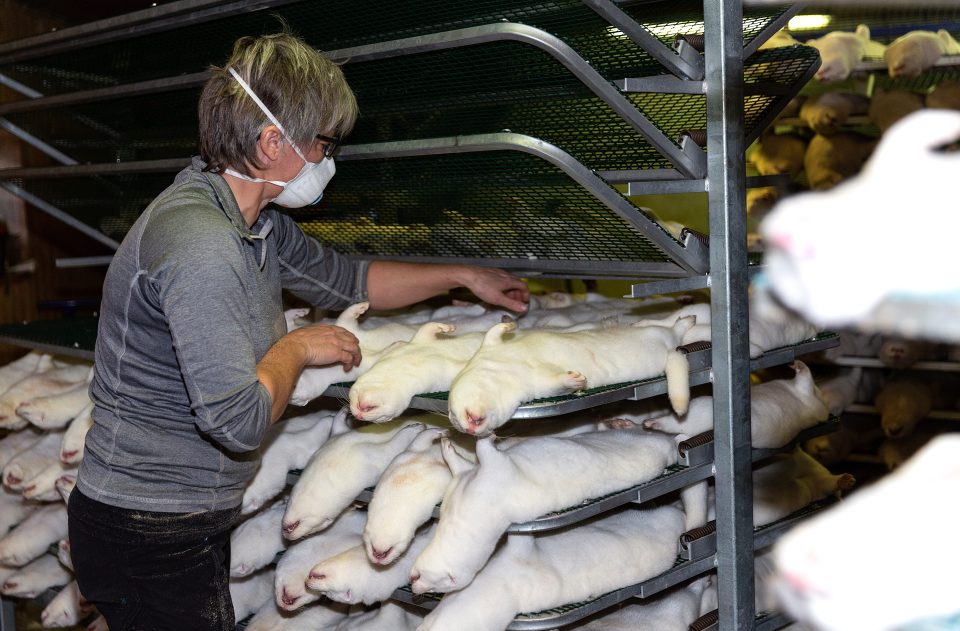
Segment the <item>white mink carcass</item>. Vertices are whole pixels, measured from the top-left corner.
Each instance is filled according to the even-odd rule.
[[[231,534],[231,556],[230,577],[244,577],[272,562],[276,555],[285,549],[286,540],[282,537],[281,521],[286,507],[285,502],[280,501],[238,525]]]
[[[787,47],[788,46],[799,45],[802,43],[797,40],[788,32],[786,28],[783,28],[775,33],[775,34],[760,45],[759,50],[763,50],[775,48]]]
[[[384,601],[379,608],[346,618],[337,625],[335,631],[413,631],[422,622],[424,613],[419,609],[412,607],[407,607],[395,601]]]
[[[325,443],[313,456],[293,488],[283,520],[283,535],[291,541],[325,528],[366,488],[375,484],[390,462],[405,449],[424,428],[424,424],[404,419],[399,419],[389,423],[367,426],[337,436]]]
[[[753,472],[753,522],[755,527],[766,525],[783,518],[815,502],[853,487],[857,480],[850,474],[833,474],[815,459],[798,447],[789,454],[778,455]]]
[[[653,509],[622,511],[576,527],[538,536],[510,535],[484,568],[469,585],[446,595],[437,607],[426,616],[418,631],[454,629],[465,631],[502,631],[518,613],[538,611],[596,597],[615,589],[641,582],[668,570],[676,560],[677,542],[684,529],[684,513],[671,505]]]
[[[58,503],[43,506],[32,513],[0,540],[0,564],[20,567],[44,554],[49,547],[67,536],[67,514],[65,505]]]
[[[264,604],[247,623],[246,627],[247,631],[313,631],[333,629],[338,623],[347,619],[349,607],[338,603],[321,601],[311,603],[294,611],[288,611],[280,608],[272,601]]]
[[[87,407],[91,402],[88,392],[89,388],[89,382],[93,376],[93,369],[91,366],[86,380],[78,385],[62,392],[41,396],[21,402],[16,409],[16,414],[33,425],[42,429],[59,429],[64,427]]]
[[[0,394],[4,393],[13,385],[27,376],[31,374],[48,370],[53,366],[53,360],[52,356],[31,351],[18,359],[5,365],[0,368]]]
[[[93,425],[93,407],[91,403],[71,421],[64,433],[59,456],[62,463],[68,465],[76,465],[82,460],[84,451],[85,437]]]
[[[74,388],[87,379],[91,367],[87,365],[69,365],[62,367],[55,367],[41,373],[30,374],[14,384],[5,392],[0,395],[0,428],[15,430],[23,428],[28,424],[26,420],[17,415],[16,410],[22,403],[38,397],[57,394]]]
[[[821,56],[821,65],[814,76],[816,80],[826,83],[845,80],[859,61],[868,54],[873,55],[882,54],[884,48],[882,44],[871,41],[869,28],[865,25],[859,24],[853,33],[838,31],[831,32],[820,38],[808,40],[804,44],[817,48]]]
[[[75,479],[78,471],[77,467],[68,467],[58,461],[50,464],[36,475],[25,482],[22,492],[24,499],[43,502],[59,501],[61,497],[56,487],[57,480],[65,476],[71,476]]]
[[[666,373],[668,394],[675,409],[683,412],[689,399],[689,367],[685,356],[676,350],[682,336],[694,323],[694,317],[683,317],[670,324],[642,321],[630,326],[569,332],[532,331],[512,339],[503,338],[517,327],[509,323],[497,325],[487,333],[480,348],[454,380],[449,391],[448,402],[450,421],[461,431],[480,436],[488,434],[508,421],[522,402],[615,383],[648,378]]]
[[[22,430],[11,432],[0,441],[0,468],[5,467],[8,462],[16,456],[39,442],[45,434],[32,428],[26,428]]]
[[[7,576],[0,587],[0,591],[3,595],[21,598],[33,598],[50,588],[68,584],[72,578],[71,573],[61,565],[56,557],[49,555],[41,555],[15,572]]]
[[[320,598],[319,594],[307,590],[305,583],[313,566],[321,559],[329,558],[361,543],[361,537],[365,516],[361,511],[349,509],[337,518],[329,528],[322,532],[289,546],[284,554],[277,563],[275,576],[274,591],[277,606],[290,612]]]
[[[346,410],[336,414],[322,412],[289,419],[270,427],[261,445],[261,461],[257,472],[244,490],[241,509],[241,514],[245,515],[253,513],[271,499],[281,493],[286,484],[287,475],[290,470],[303,468],[317,449],[328,439],[336,425],[345,429]]]
[[[702,578],[685,587],[635,603],[627,603],[591,622],[574,624],[569,630],[584,631],[688,631],[690,625],[699,617],[704,589],[710,579]]]
[[[375,366],[359,377],[350,390],[350,411],[359,420],[381,423],[395,418],[408,408],[412,398],[418,394],[448,390],[455,377],[464,367],[480,346],[484,336],[479,333],[452,335],[455,331],[453,325],[431,322],[423,325],[409,342],[397,344],[395,348],[385,353]]]
[[[934,432],[917,431],[901,439],[886,438],[877,449],[877,453],[888,470],[892,471],[898,468],[934,438]]]
[[[787,305],[819,325],[840,327],[864,321],[883,300],[897,296],[941,298],[960,288],[956,275],[951,272],[955,257],[949,248],[928,247],[932,227],[945,234],[957,227],[958,218],[945,204],[955,193],[955,180],[960,164],[960,154],[937,150],[960,137],[960,112],[945,110],[925,110],[912,114],[887,130],[874,154],[858,176],[827,193],[804,193],[783,200],[760,226],[766,246],[766,278],[775,294]],[[856,235],[857,253],[850,251],[851,235]],[[897,247],[898,257],[889,254]],[[900,220],[907,211],[909,220]],[[855,258],[859,265],[849,264]]]
[[[49,432],[38,441],[9,460],[3,468],[2,473],[2,482],[6,488],[17,491],[22,491],[27,482],[49,466],[57,462],[63,433],[59,432]]]
[[[231,577],[229,581],[229,590],[234,610],[235,621],[243,620],[272,600],[274,584],[274,571],[268,568],[244,577]]]
[[[937,86],[926,95],[925,104],[927,108],[947,109],[960,110],[960,81],[952,80],[945,80],[940,82]]]
[[[35,510],[41,505],[31,502],[25,502],[21,494],[17,492],[4,488],[0,488],[0,538],[7,534],[9,530],[25,519]]]
[[[436,504],[440,502],[453,477],[452,473],[445,460],[439,440],[447,432],[436,429],[428,429],[420,433],[407,449],[392,461],[378,481],[367,510],[367,519],[363,534],[363,541],[368,558],[373,564],[388,565],[405,552],[415,535],[417,528],[429,520]],[[453,449],[446,441],[446,449]]]
[[[306,586],[311,590],[319,593],[332,600],[348,604],[371,604],[388,599],[394,591],[408,582],[413,562],[433,535],[436,526],[431,524],[422,528],[416,535],[407,550],[388,566],[376,565],[370,562],[362,543],[323,560],[313,566],[306,581]]]
[[[853,452],[873,451],[883,439],[884,435],[876,418],[871,416],[850,416],[842,417],[840,428],[836,431],[810,439],[804,442],[803,449],[819,461],[828,465],[843,461]]]
[[[815,384],[810,370],[803,362],[795,361],[791,365],[795,372],[795,378],[771,380],[751,387],[751,443],[756,448],[779,448],[785,446],[801,431],[828,419],[829,411],[820,391]],[[692,400],[687,415],[670,414],[645,421],[643,425],[649,429],[676,434],[694,435],[713,429],[713,396],[705,395]]]
[[[305,368],[298,379],[289,401],[292,405],[303,406],[322,394],[331,384],[341,382],[354,380],[373,365],[388,346],[397,341],[407,341],[415,334],[416,328],[408,325],[393,323],[372,329],[363,329],[357,320],[370,308],[368,301],[352,305],[343,311],[336,321],[336,325],[357,336],[361,352],[361,364],[354,367],[348,372],[339,363],[328,366],[313,366]]]
[[[479,440],[476,445],[477,467],[463,467],[444,495],[436,534],[416,560],[412,573],[418,577],[411,586],[415,593],[453,591],[468,583],[486,562],[501,536],[512,523],[530,521],[550,512],[574,506],[587,499],[598,497],[648,481],[658,476],[677,459],[676,441],[670,436],[633,427],[579,434],[566,438],[530,437],[501,451],[490,438]]]
[[[767,351],[786,346],[797,344],[812,338],[818,331],[817,327],[779,305],[764,293],[753,291],[749,299],[749,345],[751,358],[757,358]],[[681,309],[666,320],[683,316],[691,310],[695,310],[697,323],[683,335],[682,344],[687,345],[695,342],[710,341],[712,333],[710,308],[709,304],[697,304]]]
[[[816,382],[824,401],[827,405],[829,414],[833,416],[838,416],[848,407],[856,402],[860,389],[863,371],[860,366],[842,370],[832,377]]]
[[[93,610],[93,606],[84,599],[80,593],[77,583],[74,579],[56,595],[44,609],[41,614],[41,620],[43,627],[48,628],[66,627],[76,625]]]
[[[759,140],[751,156],[751,160],[760,175],[770,175],[787,174],[792,178],[797,176],[803,168],[803,159],[806,149],[806,140],[795,134],[765,134]]]
[[[930,383],[919,379],[896,379],[887,383],[882,387],[875,400],[876,405],[881,416],[881,426],[888,437],[895,438],[900,438],[912,433],[918,422],[927,416],[933,408],[934,392]]]
[[[911,622],[955,615],[960,608],[957,601],[954,576],[960,553],[955,546],[945,546],[938,554],[930,554],[930,546],[956,518],[956,507],[952,499],[960,488],[960,435],[946,434],[937,437],[900,468],[836,506],[798,525],[780,539],[773,551],[778,572],[777,589],[785,609],[797,619],[828,631],[887,631],[904,628]]]
[[[884,59],[887,64],[889,76],[897,78],[911,78],[919,75],[935,65],[943,55],[955,55],[960,54],[960,45],[946,29],[941,29],[936,32],[920,30],[910,32],[894,40],[887,48],[884,54]]]
[[[897,369],[906,369],[922,359],[934,359],[931,355],[935,350],[932,344],[923,340],[908,339],[897,337],[889,337],[884,339],[876,354],[885,367]]]

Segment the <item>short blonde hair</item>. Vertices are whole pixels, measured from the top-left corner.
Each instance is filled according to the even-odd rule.
[[[304,151],[309,151],[317,133],[341,137],[350,132],[357,118],[358,110],[355,96],[346,81],[341,68],[292,34],[285,32],[258,37],[242,37],[235,42],[233,52],[224,67],[212,69],[214,73],[204,86],[199,100],[200,142],[200,156],[206,163],[206,170],[219,173],[229,166],[245,173],[251,167],[264,168],[257,160],[257,142],[261,131],[271,122],[228,71],[232,67],[246,82],[283,126],[288,138]]]

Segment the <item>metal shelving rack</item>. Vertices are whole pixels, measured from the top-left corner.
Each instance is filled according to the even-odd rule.
[[[713,345],[691,353],[692,383],[713,382],[716,423],[712,466],[700,465],[703,475],[715,475],[717,492],[716,550],[644,586],[620,589],[622,598],[648,594],[715,567],[720,575],[720,629],[750,629],[754,624],[750,469],[749,382],[744,150],[819,66],[819,58],[806,47],[755,52],[798,8],[755,11],[746,17],[738,1],[559,0],[532,5],[504,0],[479,0],[469,3],[409,3],[397,8],[359,6],[356,0],[263,0],[250,12],[242,1],[182,0],[167,5],[0,46],[0,81],[27,98],[0,106],[0,126],[42,151],[62,166],[0,170],[0,186],[114,249],[138,212],[186,162],[194,147],[192,119],[197,89],[208,76],[204,66],[222,60],[236,35],[277,30],[269,13],[278,12],[297,27],[323,14],[324,26],[306,39],[341,61],[367,116],[337,159],[342,165],[324,200],[324,214],[353,218],[336,226],[348,241],[336,245],[351,255],[495,265],[530,274],[653,279],[633,287],[634,296],[711,287]],[[615,187],[624,184],[631,194],[708,192],[711,236],[685,231],[678,241]],[[52,331],[41,322],[0,328],[0,341],[90,358],[92,339],[77,328]],[[576,401],[525,406],[520,415],[542,416],[623,398],[652,396],[664,386],[655,380],[595,393]],[[498,238],[487,244],[481,229],[468,236],[489,248],[478,253],[464,249],[465,216],[492,227]],[[309,234],[328,238],[314,210],[291,212]],[[416,106],[453,82],[462,98]],[[768,353],[753,366],[791,361],[795,348]],[[209,58],[169,43],[188,37],[207,46]],[[423,191],[394,194],[397,181],[415,181]],[[441,79],[431,81],[418,63],[425,58]],[[703,55],[683,37],[703,34]],[[446,407],[440,399],[419,398],[415,405]],[[428,235],[431,250],[409,235]],[[706,151],[694,141],[706,129]]]

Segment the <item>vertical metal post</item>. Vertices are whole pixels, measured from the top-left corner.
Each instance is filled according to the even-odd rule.
[[[16,631],[15,620],[15,613],[13,601],[5,598],[0,598],[0,631]]]
[[[739,0],[704,0],[708,138],[708,197],[709,203],[713,381],[715,432],[715,459],[719,617],[720,631],[742,631],[754,628],[753,541],[750,425],[748,321],[744,143],[742,6]]]

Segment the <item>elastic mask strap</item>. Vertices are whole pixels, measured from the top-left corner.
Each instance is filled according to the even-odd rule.
[[[226,168],[224,172],[234,177],[247,181],[257,183],[270,183],[282,188],[287,186],[288,182],[251,177],[236,171],[230,168]]]
[[[269,119],[281,132],[288,140],[295,151],[305,162],[308,162],[305,156],[289,136],[282,125],[253,91],[244,79],[231,67],[227,69],[250,97],[258,106]]]

